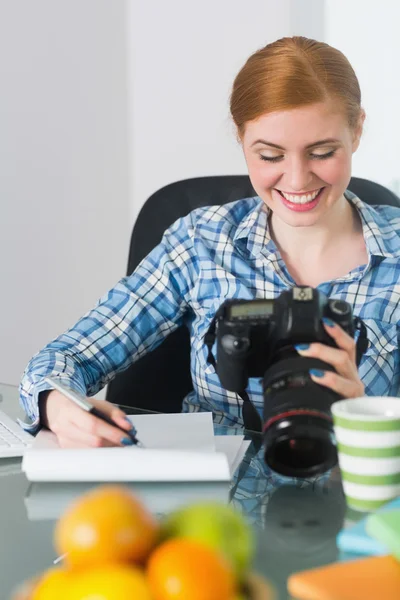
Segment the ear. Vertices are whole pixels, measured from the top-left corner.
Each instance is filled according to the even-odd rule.
[[[361,109],[359,119],[353,135],[352,151],[353,153],[358,149],[363,130],[364,123],[366,116],[364,109]]]

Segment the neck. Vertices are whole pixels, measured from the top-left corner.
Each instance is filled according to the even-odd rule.
[[[292,227],[283,221],[273,212],[270,219],[271,235],[284,259],[299,257],[300,251],[303,259],[317,260],[338,245],[338,239],[342,240],[352,235],[361,228],[361,224],[348,201],[342,196],[321,219],[317,224],[311,227]]]

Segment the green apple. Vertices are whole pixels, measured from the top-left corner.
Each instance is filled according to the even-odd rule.
[[[254,539],[252,529],[241,514],[231,506],[213,502],[203,502],[190,505],[175,511],[166,517],[161,526],[163,538],[178,537],[184,537],[200,541],[220,552],[228,559],[238,577],[242,575],[249,567],[254,553]]]

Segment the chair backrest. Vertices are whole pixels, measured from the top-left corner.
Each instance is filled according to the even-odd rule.
[[[183,325],[167,337],[161,345],[120,374],[108,385],[107,398],[110,402],[165,412],[180,412],[183,399],[192,388],[190,372],[190,350],[189,333]],[[215,176],[187,179],[170,184],[155,192],[142,207],[133,229],[130,246],[127,274],[132,273],[141,260],[159,243],[165,230],[180,217],[199,207],[213,205],[221,205],[240,199],[256,195],[248,176]],[[352,177],[348,189],[368,204],[400,206],[400,199],[392,192],[380,184],[364,179]]]

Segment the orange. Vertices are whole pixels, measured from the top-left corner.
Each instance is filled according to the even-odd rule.
[[[69,575],[67,571],[61,568],[53,568],[43,573],[33,591],[32,600],[67,600],[68,598]]]
[[[68,591],[68,600],[152,600],[147,582],[144,573],[137,567],[125,565],[110,564],[75,572],[71,581]],[[58,596],[54,596],[51,600],[58,600]]]
[[[155,600],[234,600],[236,591],[236,584],[233,572],[229,564],[221,554],[200,542],[185,538],[172,538],[156,548],[149,559],[147,571],[150,588]]]
[[[146,560],[158,537],[158,524],[152,516],[138,500],[126,489],[121,486],[105,485],[88,492],[71,505],[57,523],[55,530],[55,544],[59,554],[66,554],[65,559],[67,565],[72,566],[83,567],[113,562],[131,562],[140,563]]]

